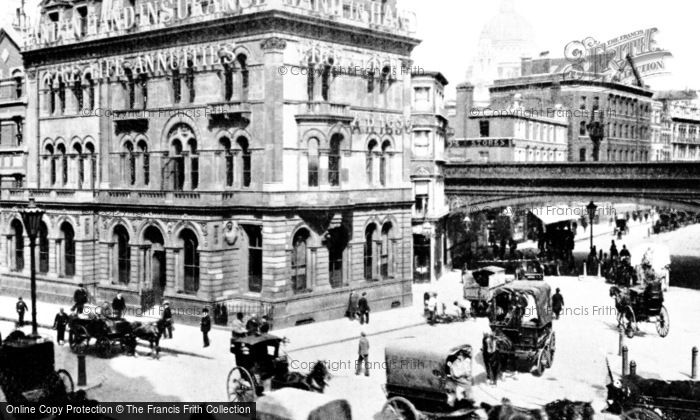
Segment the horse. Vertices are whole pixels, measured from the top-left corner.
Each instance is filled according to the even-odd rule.
[[[632,321],[631,316],[626,309],[631,303],[628,294],[624,293],[620,287],[616,286],[612,286],[609,291],[609,295],[614,298],[615,302],[615,306],[617,311],[617,315],[618,327],[621,327],[623,325],[622,321],[625,316],[630,325]]]
[[[309,374],[305,375],[298,372],[288,372],[281,375],[273,380],[273,388],[294,388],[303,390],[312,391],[319,393],[323,393],[331,377],[330,373],[323,361],[317,361],[312,368]]]
[[[135,347],[135,339],[140,339],[148,342],[151,350],[151,354],[158,358],[160,350],[159,343],[162,336],[165,330],[165,321],[161,319],[155,322],[146,323],[146,324],[137,321],[131,323],[131,327],[134,340],[133,346]],[[134,353],[135,348],[131,349],[131,353]],[[153,354],[155,349],[155,355]]]

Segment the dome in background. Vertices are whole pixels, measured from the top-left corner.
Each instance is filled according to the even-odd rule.
[[[534,39],[534,30],[528,21],[516,12],[513,4],[513,0],[503,0],[500,7],[499,13],[490,20],[482,29],[480,38],[490,40],[494,43],[513,43],[532,44]],[[522,45],[526,47],[531,45]]]

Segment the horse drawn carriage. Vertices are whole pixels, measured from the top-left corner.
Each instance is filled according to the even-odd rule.
[[[269,334],[258,334],[241,337],[233,336],[231,340],[230,352],[236,356],[236,365],[229,373],[227,380],[227,393],[230,402],[251,402],[263,395],[266,389],[279,389],[289,387],[322,393],[330,376],[323,362],[317,362],[308,375],[289,371],[289,363],[288,358],[281,347],[288,340]]]
[[[498,356],[508,370],[530,371],[537,376],[541,375],[545,369],[552,365],[556,346],[555,334],[552,327],[551,290],[549,285],[541,281],[514,281],[499,288],[495,291],[489,314],[490,327],[498,344],[497,348]]]
[[[608,412],[620,415],[620,419],[629,420],[695,420],[700,418],[700,383],[696,381],[683,380],[671,381],[644,378],[635,374],[624,375],[619,379],[615,380],[609,370],[610,382],[607,386],[608,394]]]
[[[267,394],[256,401],[256,419],[261,420],[348,420],[352,419],[351,407],[345,399],[337,399],[316,393],[292,388],[284,388]]]
[[[136,338],[131,323],[121,318],[114,318],[103,315],[99,307],[90,308],[92,310],[84,311],[82,315],[71,315],[68,325],[70,331],[69,336],[69,344],[72,351],[78,354],[85,354],[92,346],[100,357],[107,357],[116,352],[125,350],[132,354],[136,346]]]
[[[618,327],[622,328],[629,338],[633,338],[635,334],[639,329],[638,322],[654,322],[658,333],[662,337],[666,337],[670,330],[670,320],[668,312],[663,304],[664,300],[661,281],[653,281],[642,285],[637,285],[630,287],[611,286],[610,291],[610,296],[614,298],[618,316],[617,314]]]
[[[412,337],[398,340],[388,345],[385,350],[386,374],[385,391],[388,399],[382,410],[382,418],[400,420],[473,419],[483,418],[481,410],[473,405],[471,389],[473,384],[472,367],[473,352],[471,346],[460,341],[451,341],[446,337],[445,341],[427,347],[424,340]]]
[[[492,299],[494,290],[510,280],[506,275],[506,271],[504,268],[495,266],[487,266],[480,269],[472,271],[470,277],[464,272],[462,276],[463,284],[463,295],[464,299],[470,302],[472,312],[475,316],[483,314],[488,308],[488,302]]]
[[[11,404],[40,403],[66,403],[74,390],[74,384],[70,374],[63,369],[55,370],[54,361],[54,348],[52,342],[41,338],[27,337],[20,331],[15,331],[9,335],[0,348],[0,387],[5,395],[6,401]]]

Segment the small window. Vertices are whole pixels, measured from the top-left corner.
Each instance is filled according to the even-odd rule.
[[[579,159],[581,162],[585,162],[586,160],[586,150],[585,148],[581,148],[579,151]]]
[[[480,151],[479,154],[479,162],[482,163],[488,163],[489,161],[489,152],[487,151]]]
[[[580,107],[581,110],[586,110],[586,96],[581,96],[581,100]]]
[[[582,135],[586,135],[587,130],[586,127],[586,123],[585,121],[581,121],[580,123],[579,134]]]
[[[484,120],[479,122],[480,136],[483,137],[490,137],[489,122],[489,121]]]

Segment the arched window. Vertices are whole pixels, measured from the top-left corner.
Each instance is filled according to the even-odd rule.
[[[117,277],[116,279],[119,284],[128,284],[130,279],[130,273],[131,267],[130,260],[131,252],[129,242],[130,238],[127,229],[121,225],[117,225],[114,229],[113,236],[113,240],[116,244]]]
[[[42,221],[39,227],[38,237],[39,257],[39,273],[47,273],[49,270],[49,256],[50,248],[48,236],[48,229],[46,224]]]
[[[15,84],[15,99],[19,99],[23,96],[24,92],[24,78],[21,72],[22,71],[17,70],[12,74]]]
[[[343,287],[343,254],[348,242],[348,238],[344,228],[340,227],[330,230],[326,236],[326,242],[328,250],[329,260],[329,280],[332,288]]]
[[[140,97],[140,101],[139,103],[142,109],[146,109],[148,105],[148,79],[146,73],[140,73],[138,76],[138,85]]]
[[[127,109],[133,109],[135,105],[135,98],[136,82],[132,70],[129,68],[125,68],[124,73],[127,81],[123,84],[126,98],[126,105]]]
[[[77,110],[79,111],[83,110],[84,103],[83,102],[84,98],[83,97],[83,92],[82,79],[77,74],[72,88],[73,94],[76,100]]]
[[[189,151],[190,167],[190,173],[191,189],[197,189],[199,180],[199,157],[197,153],[197,141],[192,138],[188,140]]]
[[[86,83],[85,91],[86,101],[88,109],[92,110],[95,106],[95,84],[91,74],[89,73],[85,75],[85,85]]]
[[[169,153],[169,174],[172,182],[171,187],[173,190],[182,191],[184,187],[184,159],[182,155],[182,143],[177,139],[172,141]]]
[[[391,223],[387,223],[382,227],[381,238],[381,254],[380,273],[383,278],[387,278],[390,274],[390,264],[391,246],[390,237],[393,227]]]
[[[233,186],[234,182],[234,159],[230,141],[228,138],[225,137],[220,139],[219,143],[223,151],[223,163],[225,179],[225,185],[229,187]]]
[[[150,156],[147,143],[142,139],[138,144],[138,149],[141,156],[142,161],[143,181],[144,185],[149,185],[150,181]]]
[[[171,79],[172,84],[173,98],[173,102],[177,104],[181,101],[181,77],[179,69],[173,69]]]
[[[198,248],[198,241],[196,236],[190,229],[184,229],[180,235],[183,245],[184,291],[187,293],[195,293],[199,290],[200,272],[200,256]]]
[[[382,70],[380,78],[380,93],[386,93],[387,90],[390,85],[390,75],[391,69],[387,66],[385,66]]]
[[[22,223],[18,219],[14,219],[11,224],[12,232],[14,236],[14,258],[13,271],[22,271],[24,268],[24,248],[23,227]]]
[[[76,143],[73,148],[73,153],[74,151],[76,161],[75,162],[76,166],[77,178],[77,185],[78,189],[81,189],[84,183],[85,176],[84,171],[84,157],[81,144]]]
[[[64,265],[63,269],[65,277],[73,277],[75,274],[75,248],[74,231],[72,227],[69,223],[65,222],[61,226],[61,231],[63,242],[63,261]]]
[[[45,145],[45,155],[48,163],[49,179],[49,185],[54,186],[56,182],[56,159],[54,155],[54,147],[50,144]]]
[[[94,144],[88,142],[85,146],[86,152],[88,153],[90,161],[90,185],[93,189],[96,187],[97,173],[97,162],[94,148]]]
[[[59,106],[60,106],[59,110],[60,114],[64,114],[65,112],[65,102],[66,104],[65,95],[65,83],[62,76],[60,74],[58,77],[58,88]]]
[[[391,143],[387,140],[382,143],[382,153],[380,159],[380,183],[382,186],[386,186],[389,175],[388,171],[388,167],[389,154],[391,150]]]
[[[129,185],[135,185],[136,181],[136,158],[133,145],[131,142],[127,141],[124,145],[123,156],[125,180]]]
[[[307,75],[307,96],[309,101],[315,101],[315,65],[311,58],[308,62]]]
[[[251,184],[251,153],[249,149],[249,145],[248,140],[244,137],[239,137],[237,140],[238,147],[241,149],[241,173],[242,187],[249,187]]]
[[[248,238],[248,291],[258,293],[262,291],[263,248],[262,228],[259,226],[244,226],[244,228]]]
[[[293,248],[291,254],[292,288],[295,293],[305,292],[308,288],[307,281],[307,242],[310,236],[308,230],[304,229],[300,229],[294,236],[292,244]]]
[[[231,61],[223,64],[224,72],[223,71],[224,87],[224,97],[225,101],[231,101],[233,95],[234,87],[233,89],[234,83],[234,65]]]
[[[319,155],[318,150],[319,144],[318,139],[314,138],[310,138],[308,142],[308,187],[317,187],[319,184]]]
[[[59,155],[61,164],[61,185],[64,186],[68,183],[68,170],[66,150],[64,144],[59,144],[57,147],[57,151]]]
[[[364,278],[367,280],[372,280],[374,276],[374,237],[376,230],[376,224],[371,224],[367,226],[365,232],[364,255]]]
[[[579,135],[586,135],[586,123],[585,121],[581,121],[580,123],[579,130]]]
[[[236,59],[240,67],[241,75],[241,101],[245,101],[248,99],[249,79],[249,71],[247,65],[247,57],[243,54],[239,54]]]
[[[330,99],[331,81],[331,77],[333,61],[329,59],[329,63],[324,65],[322,74],[321,87],[321,96],[324,101],[329,101]]]
[[[195,86],[195,80],[194,65],[192,61],[188,60],[187,64],[186,75],[186,84],[188,91],[188,99],[189,103],[194,103],[196,95]]]
[[[50,115],[54,115],[56,112],[56,96],[57,92],[53,81],[50,77],[46,82],[46,86],[45,86],[48,103],[48,110]]]
[[[329,154],[328,159],[328,168],[329,184],[332,186],[339,186],[340,184],[341,153],[341,144],[343,140],[343,135],[336,133],[331,137]]]
[[[369,142],[366,160],[366,173],[369,186],[372,185],[374,181],[374,155],[378,146],[377,140],[372,140]]]

